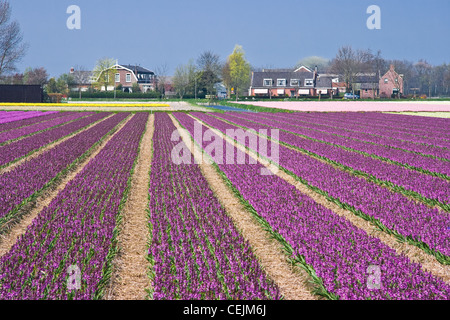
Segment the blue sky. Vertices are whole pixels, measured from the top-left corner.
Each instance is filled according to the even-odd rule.
[[[29,45],[26,57],[17,66],[22,73],[26,67],[45,67],[51,76],[58,76],[69,71],[70,67],[80,64],[91,70],[99,58],[108,57],[116,59],[123,64],[137,64],[152,69],[166,62],[171,75],[178,65],[197,58],[202,51],[210,50],[220,55],[224,61],[236,44],[242,45],[248,61],[256,67],[292,67],[299,59],[314,55],[332,59],[340,46],[351,45],[356,49],[381,50],[384,58],[416,61],[422,58],[433,64],[450,63],[450,0],[285,0],[229,0],[225,1],[203,0],[42,0],[9,0],[12,7],[12,15],[20,24],[25,40]],[[70,30],[65,26],[69,16],[66,12],[69,5],[78,5],[81,10],[81,30]],[[378,5],[381,10],[381,30],[369,30],[365,24],[370,15],[365,12],[370,5]]]

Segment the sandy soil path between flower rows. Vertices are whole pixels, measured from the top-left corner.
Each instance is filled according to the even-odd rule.
[[[72,138],[78,135],[101,122],[113,116],[113,112],[111,115],[106,116],[106,117],[88,125],[80,130],[80,131],[74,134],[72,133],[55,142],[53,141],[48,144],[43,148],[17,161],[10,164],[6,167],[0,170],[0,175],[10,171],[19,166],[25,162],[37,157],[38,157],[47,151],[55,147],[71,138]]]
[[[75,178],[78,173],[82,171],[84,167],[88,164],[90,160],[94,158],[123,126],[131,119],[132,115],[125,119],[126,120],[116,127],[116,131],[114,132],[95,148],[86,159],[77,165],[75,169],[62,178],[59,184],[50,188],[38,197],[35,202],[35,206],[27,212],[25,214],[20,221],[13,225],[7,233],[0,235],[0,257],[7,253],[21,236],[25,233],[28,227],[44,208],[48,206],[52,201],[66,186],[69,182]],[[108,119],[106,118],[102,120]]]
[[[316,202],[345,218],[357,227],[363,230],[368,234],[379,239],[385,244],[395,250],[399,254],[407,256],[411,261],[422,264],[423,269],[442,279],[447,283],[450,283],[450,266],[443,265],[436,260],[433,256],[426,253],[422,250],[415,246],[400,242],[393,236],[389,235],[384,232],[379,230],[369,222],[357,216],[350,211],[339,207],[338,205],[326,199],[327,198],[310,189],[305,185],[298,181],[293,177],[281,170],[277,170],[267,161],[258,157],[256,153],[246,149],[240,145],[236,146],[257,160],[262,164],[271,169],[273,173],[293,185],[302,193],[307,195]],[[218,134],[222,136],[221,132],[211,127],[200,121],[204,125],[211,129]],[[228,142],[235,143],[229,137],[225,137]],[[319,160],[325,163],[330,164],[323,160]],[[292,148],[294,150],[299,151]]]
[[[312,279],[305,271],[287,262],[286,257],[279,242],[272,238],[269,233],[262,228],[260,224],[247,209],[245,209],[238,199],[229,188],[213,166],[205,161],[200,161],[199,167],[214,193],[227,212],[233,220],[236,226],[244,238],[249,241],[254,253],[258,259],[261,265],[269,276],[280,288],[280,292],[286,300],[316,300],[320,298],[310,292],[313,288],[310,282]],[[183,131],[180,131],[183,140],[190,150],[193,155],[197,157],[201,153],[198,146],[194,145],[190,136]],[[180,125],[171,115],[170,117],[177,128],[180,129]]]
[[[105,300],[145,300],[147,295],[145,290],[150,288],[151,284],[148,275],[149,264],[146,258],[148,249],[147,245],[149,238],[147,211],[148,201],[148,188],[150,180],[149,173],[152,161],[154,124],[154,115],[150,115],[146,130],[143,137],[137,162],[132,179],[129,195],[122,214],[122,222],[119,230],[118,243],[120,250],[113,263],[113,271],[108,291],[105,295]]]

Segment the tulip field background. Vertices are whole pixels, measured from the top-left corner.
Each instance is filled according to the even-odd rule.
[[[118,112],[90,110],[86,111],[0,111],[0,300],[78,299],[229,300],[331,299],[348,300],[450,300],[450,119],[375,112],[202,112],[198,111],[184,112]],[[271,175],[260,174],[271,160],[250,161],[261,150],[237,143],[226,133],[228,129],[245,130],[270,150],[276,144],[279,151],[278,172]],[[233,150],[234,161],[211,149],[212,140],[224,150]],[[212,163],[197,163],[194,150],[201,149]],[[181,147],[186,162],[175,163],[172,152]],[[237,161],[238,150],[247,153],[245,164]],[[279,131],[278,140],[273,140],[269,132]],[[179,129],[185,129],[183,135],[173,135]],[[279,254],[279,261],[268,250]],[[193,131],[200,127],[201,137]]]

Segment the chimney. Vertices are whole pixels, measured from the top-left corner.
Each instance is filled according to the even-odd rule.
[[[394,71],[394,65],[392,64],[390,64],[390,70],[393,71]]]
[[[70,74],[73,74],[75,70],[74,71],[74,67],[73,66],[70,70]]]

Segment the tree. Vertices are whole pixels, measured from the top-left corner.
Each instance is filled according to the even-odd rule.
[[[48,74],[45,68],[41,67],[39,68],[28,68],[25,70],[23,80],[24,84],[31,85],[39,85],[44,86],[48,81]]]
[[[223,83],[227,89],[227,95],[229,99],[231,96],[232,80],[230,70],[230,62],[227,60],[224,65],[222,69],[222,79]]]
[[[160,93],[162,98],[164,98],[165,94],[165,89],[168,79],[168,67],[167,62],[163,64],[156,67],[155,71],[157,78],[157,88],[156,88]]]
[[[449,91],[450,83],[450,65],[447,65],[447,69],[444,74],[443,85],[443,86],[445,89],[445,95],[448,95]]]
[[[115,78],[116,70],[114,66],[117,60],[110,58],[105,57],[97,61],[96,65],[93,71],[94,83],[95,86],[100,86],[100,90],[103,86],[107,92],[108,90],[108,86],[115,86]]]
[[[75,66],[72,75],[74,82],[74,83],[78,88],[79,95],[79,99],[81,99],[82,94],[81,87],[84,85],[88,84],[91,77],[91,72],[87,71],[85,67],[81,66]]]
[[[432,67],[426,60],[420,59],[414,66],[415,69],[417,73],[417,79],[419,83],[420,92],[423,93],[427,93],[428,91],[428,96],[431,96],[431,88],[432,76],[431,78],[432,71]]]
[[[186,93],[188,87],[190,83],[189,78],[189,66],[187,65],[179,65],[178,67],[177,65],[173,78],[173,85],[175,90],[178,94],[181,100],[183,97]]]
[[[63,94],[67,96],[70,91],[70,89],[76,85],[74,78],[71,74],[62,74],[57,80],[57,82],[58,92]]]
[[[220,73],[222,68],[220,61],[220,55],[215,54],[211,51],[206,51],[201,54],[197,60],[197,65],[200,71],[199,78],[199,87],[205,90],[207,94],[212,95],[215,90],[214,86],[216,83],[221,81],[220,77]]]
[[[21,33],[19,24],[15,21],[9,23],[11,13],[11,9],[8,1],[0,0],[0,75],[14,71],[16,68],[15,64],[21,60],[24,56],[28,45],[22,44],[23,37]]]
[[[53,93],[58,93],[58,87],[56,79],[53,76],[52,79],[51,77],[45,87],[47,92],[48,93],[52,94]]]
[[[359,50],[355,50],[350,46],[344,46],[339,48],[336,57],[332,61],[330,67],[330,71],[336,73],[345,81],[348,92],[351,88],[351,92],[354,93],[355,89],[355,81],[358,74],[363,71],[367,71],[367,65],[370,60],[371,55],[369,51]]]
[[[132,84],[132,92],[134,93],[141,92],[141,90],[139,84],[136,82]]]
[[[319,70],[327,70],[330,64],[330,60],[329,59],[317,56],[310,56],[302,59],[298,61],[295,67],[295,69],[300,68],[298,67],[304,66],[309,68],[312,70],[317,66]]]
[[[387,69],[387,65],[386,61],[382,58],[380,49],[376,54],[373,54],[370,49],[369,49],[364,52],[365,56],[364,58],[366,69],[364,70],[373,75],[370,77],[371,81],[370,81],[372,88],[373,97],[371,98],[375,99],[375,93],[377,88],[379,84],[379,81],[382,75],[382,72]]]
[[[241,45],[236,45],[232,53],[228,56],[226,64],[229,65],[222,70],[229,73],[223,76],[229,81],[228,88],[234,88],[236,95],[236,101],[238,100],[241,90],[245,90],[248,86],[250,82],[251,68],[250,64],[245,58],[245,53]]]

